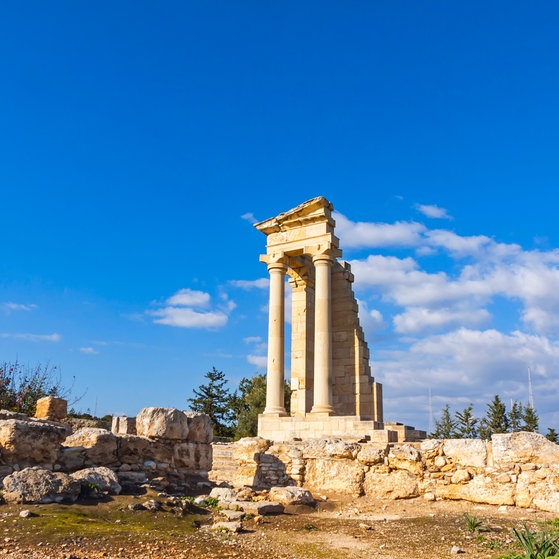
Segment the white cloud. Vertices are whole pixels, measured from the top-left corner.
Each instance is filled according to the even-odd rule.
[[[231,280],[229,283],[235,287],[242,289],[248,290],[255,289],[269,289],[269,278],[261,278],[256,280]]]
[[[470,255],[479,256],[482,250],[493,242],[489,237],[483,236],[460,236],[453,232],[446,230],[434,230],[426,233],[426,242],[428,242],[431,248],[438,247],[446,249],[454,255],[452,256],[462,257]]]
[[[33,342],[58,342],[62,339],[61,335],[57,333],[49,334],[43,334],[21,333],[0,333],[0,337],[5,338],[15,339]]]
[[[465,325],[468,326],[479,326],[489,321],[491,317],[490,313],[485,309],[462,309],[449,307],[438,309],[432,309],[417,307],[410,307],[404,312],[394,317],[394,324],[396,332],[411,334],[416,334],[424,330],[433,328],[438,329],[445,327]]]
[[[416,204],[415,207],[418,211],[427,217],[431,218],[440,219],[452,219],[452,217],[448,215],[447,210],[436,205],[430,205]]]
[[[266,370],[267,368],[267,356],[252,355],[248,355],[247,358],[248,363],[249,363],[258,367],[258,368]]]
[[[258,223],[258,221],[255,217],[253,213],[249,212],[247,212],[241,216],[241,219],[248,221],[249,223],[253,225],[257,223]]]
[[[30,311],[39,307],[35,304],[26,304],[10,302],[7,302],[0,305],[0,308],[7,313],[14,311]]]
[[[167,305],[178,306],[183,306],[206,307],[210,301],[210,295],[205,292],[193,290],[187,288],[181,289],[167,300]]]
[[[250,336],[252,337],[247,337],[243,339],[243,342],[250,344],[255,343],[260,343],[262,342],[262,338],[259,336]]]
[[[79,350],[81,353],[93,355],[99,353],[99,351],[92,347],[83,347],[79,348]]]
[[[183,328],[216,328],[224,326],[228,321],[229,315],[236,306],[224,293],[220,294],[221,304],[215,309],[210,309],[211,299],[209,293],[187,289],[181,289],[165,301],[165,307],[145,312],[154,318],[154,323]]]
[[[155,317],[154,322],[160,324],[184,328],[214,328],[224,326],[228,320],[228,316],[223,312],[200,312],[188,307],[166,307],[149,313]]]
[[[342,214],[334,211],[334,216],[336,223],[336,235],[342,239],[343,247],[352,248],[377,247],[412,247],[421,244],[422,240],[421,234],[427,229],[424,225],[416,222],[405,222],[401,221],[393,224],[381,223],[357,222],[352,222]]]

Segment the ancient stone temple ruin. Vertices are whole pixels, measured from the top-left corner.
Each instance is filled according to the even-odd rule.
[[[267,235],[267,252],[260,258],[268,267],[270,280],[267,388],[266,410],[259,418],[258,434],[262,437],[277,441],[299,438],[317,438],[331,436],[365,437],[376,440],[395,440],[397,434],[386,429],[383,420],[382,386],[371,376],[368,347],[358,318],[358,306],[352,289],[353,277],[349,263],[340,260],[339,240],[334,234],[335,221],[332,217],[333,205],[323,197],[316,197],[289,211],[255,225],[257,229]],[[291,342],[291,412],[288,417],[283,403],[285,374],[285,295],[286,275],[292,291]]]

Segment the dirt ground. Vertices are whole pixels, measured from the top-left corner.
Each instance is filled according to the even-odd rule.
[[[196,509],[181,517],[167,505],[163,496],[145,494],[140,496],[120,496],[106,501],[65,505],[0,505],[0,555],[16,559],[83,559],[96,558],[203,559],[207,558],[280,559],[322,558],[345,559],[397,558],[436,559],[457,555],[475,559],[497,558],[512,550],[519,551],[511,528],[527,526],[534,531],[556,527],[555,515],[538,511],[450,501],[428,502],[421,498],[395,501],[376,501],[365,497],[351,500],[335,495],[320,500],[316,508],[302,507],[288,509],[287,514],[244,521],[242,533],[232,534],[210,529],[211,521],[220,514],[214,509]],[[163,504],[163,510],[157,512],[129,510],[129,505],[143,502],[148,499],[159,499]],[[465,517],[467,513],[483,522],[479,531],[469,531]],[[30,512],[30,517],[19,516],[22,509]]]

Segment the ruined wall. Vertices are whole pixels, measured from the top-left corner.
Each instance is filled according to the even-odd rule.
[[[246,485],[267,488],[276,485],[300,485],[314,492],[333,492],[357,496],[365,495],[382,499],[393,499],[419,497],[429,500],[444,499],[465,500],[471,502],[536,508],[544,511],[559,512],[559,447],[538,433],[519,433],[493,435],[491,442],[474,439],[430,440],[412,444],[386,444],[349,442],[336,439],[329,439],[273,443],[260,438],[249,438],[227,445],[214,445],[214,467],[209,478],[216,482],[226,481],[236,486]]]
[[[175,484],[179,486],[192,477],[207,478],[207,472],[212,468],[212,428],[209,417],[165,408],[144,408],[133,423],[128,417],[126,422],[121,420],[114,423],[122,430],[127,426],[128,432],[116,434],[106,429],[87,427],[73,431],[70,425],[60,421],[43,420],[0,410],[0,479],[28,467],[38,466],[51,471],[68,473],[92,467],[106,466],[116,472],[121,485],[141,483],[156,478],[161,478],[161,484]],[[135,430],[138,434],[127,434]]]

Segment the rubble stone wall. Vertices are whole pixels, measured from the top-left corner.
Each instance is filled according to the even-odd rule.
[[[116,422],[124,433],[114,433],[106,429],[91,427],[80,428],[74,431],[70,425],[63,422],[35,418],[0,410],[0,480],[13,473],[31,467],[38,467],[55,472],[70,473],[90,468],[107,467],[114,471],[122,485],[140,483],[159,478],[163,484],[182,484],[193,477],[206,478],[212,466],[212,426],[208,417],[165,408],[146,408],[140,412],[139,435],[132,434],[136,429],[135,423],[127,418],[127,429],[122,428],[123,421]]]
[[[267,488],[278,485],[298,485],[318,493],[333,492],[357,496],[366,495],[382,499],[394,499],[422,497],[428,500],[446,499],[463,500],[478,503],[524,507],[559,513],[559,446],[536,433],[519,432],[494,435],[490,442],[477,439],[425,440],[421,443],[399,444],[367,443],[348,442],[337,439],[321,439],[276,443],[260,438],[247,438],[235,443],[214,445],[214,462],[209,477],[213,482],[227,482],[234,486],[249,486]]]

